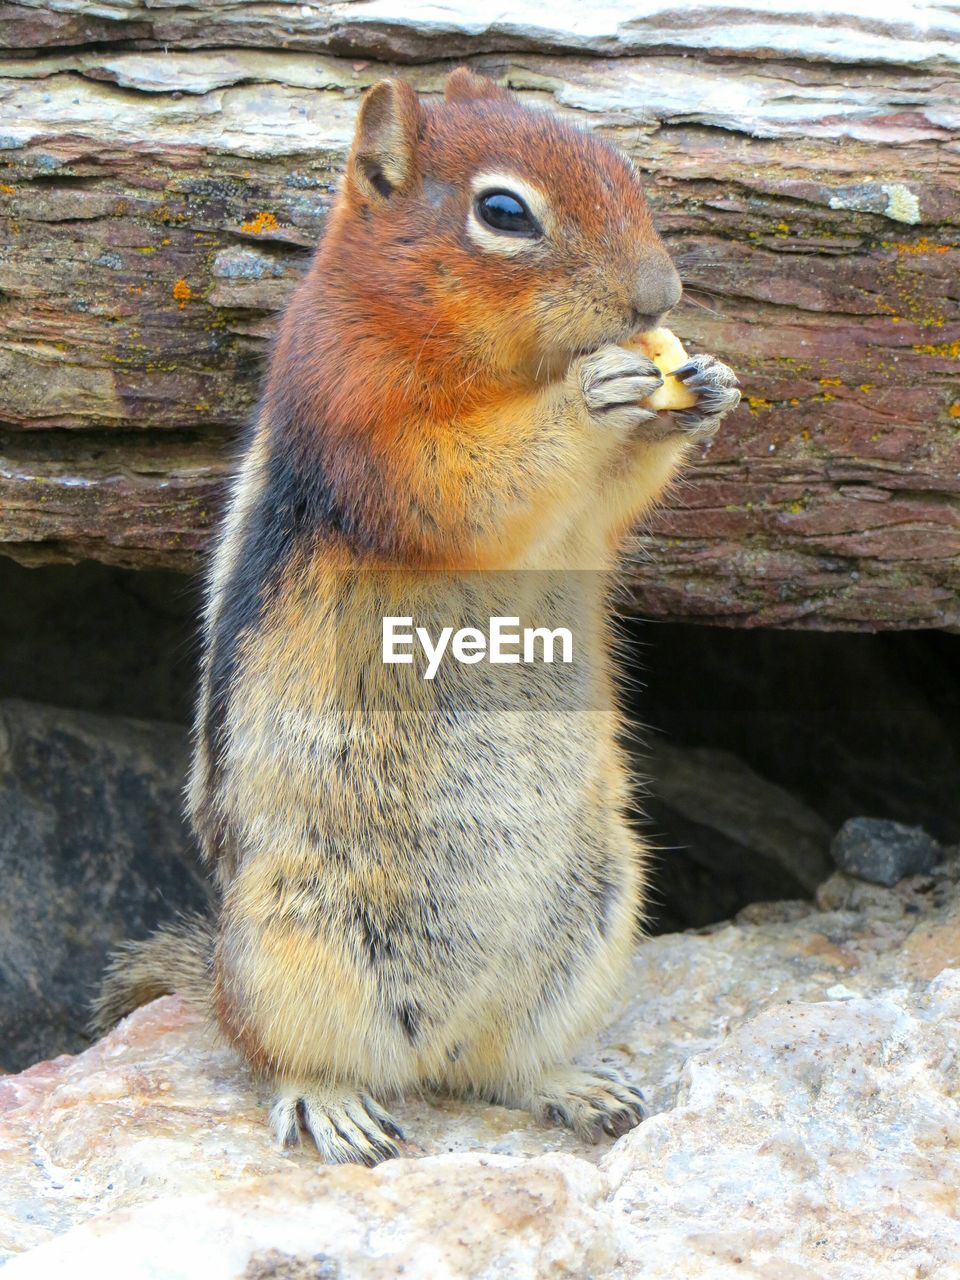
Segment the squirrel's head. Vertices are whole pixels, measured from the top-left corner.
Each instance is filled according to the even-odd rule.
[[[576,354],[657,326],[661,315],[677,304],[682,290],[677,272],[654,227],[636,172],[624,153],[545,111],[527,109],[509,92],[461,67],[447,78],[443,102],[422,101],[404,80],[383,80],[372,87],[362,101],[342,192],[328,229],[325,272],[344,272],[344,287],[359,297],[377,324],[425,374],[427,365],[465,359],[498,372],[554,373]]]

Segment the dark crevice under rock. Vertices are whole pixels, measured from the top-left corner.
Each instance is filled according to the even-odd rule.
[[[787,789],[837,829],[849,816],[868,815],[923,826],[942,843],[960,840],[960,636],[937,631],[857,633],[730,630],[635,622],[630,628],[634,653],[643,670],[636,712],[641,721],[669,740],[690,747],[707,746],[731,752],[769,781]]]

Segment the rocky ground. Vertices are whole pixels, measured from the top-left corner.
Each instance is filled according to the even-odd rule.
[[[233,1053],[176,997],[156,1001],[78,1057],[61,1057],[0,1080],[0,1245],[11,1280],[73,1275],[156,1277],[165,1280],[313,1280],[394,1277],[628,1277],[791,1280],[946,1280],[960,1275],[960,1120],[957,1055],[960,1047],[960,855],[955,850],[932,872],[884,889],[836,872],[820,886],[816,899],[748,907],[730,924],[649,939],[638,947],[624,1001],[582,1060],[622,1068],[644,1085],[651,1118],[613,1145],[589,1149],[561,1130],[538,1130],[522,1112],[429,1099],[408,1102],[399,1112],[409,1139],[404,1158],[374,1170],[321,1167],[310,1149],[283,1155],[272,1147],[259,1094]]]

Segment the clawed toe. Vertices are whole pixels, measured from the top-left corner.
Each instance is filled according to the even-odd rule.
[[[696,355],[672,374],[698,396],[696,405],[675,415],[675,425],[687,435],[702,438],[714,435],[723,418],[738,406],[741,396],[736,376],[732,369],[711,355]]]
[[[710,387],[719,387],[734,388],[738,386],[738,380],[733,370],[713,356],[702,354],[691,358],[672,374],[692,390]]]
[[[579,368],[581,391],[588,411],[598,423],[615,428],[628,429],[655,418],[654,411],[642,407],[642,403],[662,385],[663,379],[658,367],[645,356],[616,347],[607,347],[583,359]]]
[[[581,1138],[592,1143],[598,1142],[604,1134],[617,1138],[637,1126],[644,1117],[643,1097],[641,1092],[614,1075],[571,1071],[556,1074],[543,1081],[532,1097],[530,1107],[534,1114],[544,1122],[571,1128]]]
[[[277,1097],[271,1111],[271,1123],[280,1146],[300,1146],[304,1133],[310,1137],[322,1158],[330,1163],[357,1163],[372,1166],[401,1154],[398,1144],[405,1135],[389,1114],[366,1093],[332,1087],[307,1085],[286,1087]]]

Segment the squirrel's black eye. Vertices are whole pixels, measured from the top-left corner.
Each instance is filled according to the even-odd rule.
[[[523,201],[518,196],[506,191],[492,191],[481,194],[476,200],[476,209],[479,219],[492,229],[516,235],[535,237],[541,235],[541,229]]]

